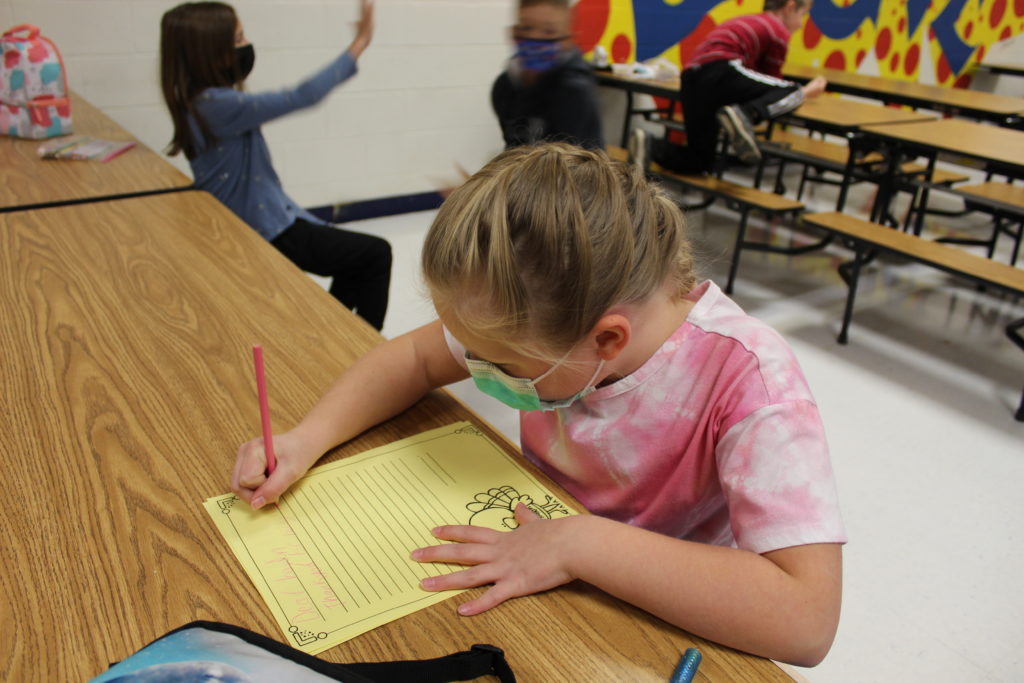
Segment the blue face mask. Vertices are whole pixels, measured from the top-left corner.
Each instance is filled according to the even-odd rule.
[[[498,400],[515,409],[529,411],[539,410],[550,411],[569,406],[577,400],[590,393],[596,388],[596,380],[604,364],[603,358],[585,387],[570,398],[552,401],[540,399],[535,385],[548,376],[564,361],[564,357],[535,379],[519,378],[508,375],[496,365],[488,361],[473,358],[467,351],[465,357],[466,363],[475,384],[480,391]]]
[[[562,51],[560,44],[564,38],[558,39],[517,39],[515,57],[524,69],[536,71],[547,71],[557,64]]]

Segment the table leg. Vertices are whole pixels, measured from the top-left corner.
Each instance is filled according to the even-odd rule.
[[[858,148],[859,140],[855,135],[847,135],[848,157],[844,169],[838,198],[837,199],[836,212],[842,212],[846,202],[849,188],[852,183]],[[801,197],[807,174],[807,168],[805,167],[804,175],[801,181],[800,189],[798,193],[798,198]]]
[[[861,266],[870,258],[870,254],[866,254],[866,246],[855,242],[853,246],[855,250],[855,255],[853,260],[847,264],[840,264],[840,276],[844,276],[842,265],[848,265],[849,267],[844,278],[848,286],[848,294],[844,310],[844,314],[840,332],[837,338],[837,343],[845,345],[848,341],[848,330],[851,322]]]
[[[1008,324],[1005,329],[1006,335],[1019,347],[1024,351],[1024,335],[1021,334],[1021,330],[1024,329],[1024,317]],[[1022,392],[1021,402],[1015,414],[1015,419],[1024,423],[1024,392]]]
[[[745,208],[742,212],[737,234],[736,241],[731,263],[727,282],[725,290],[726,294],[732,294],[735,278],[738,270],[739,260],[745,237],[745,233],[750,213],[750,208]]]
[[[633,91],[629,89],[625,89],[626,101],[626,107],[621,140],[621,146],[624,148],[628,148],[628,143],[630,131],[631,130],[630,126],[633,113]]]
[[[929,185],[934,175],[937,157],[937,153],[933,152],[929,157],[928,163],[922,184],[917,216],[915,217],[914,235],[920,236],[924,226],[924,219],[926,211],[929,193]]]
[[[889,207],[897,192],[897,183],[899,172],[899,165],[902,158],[902,146],[896,141],[883,145],[887,155],[885,171],[879,185],[878,193],[870,215],[870,220],[880,224],[890,212]]]

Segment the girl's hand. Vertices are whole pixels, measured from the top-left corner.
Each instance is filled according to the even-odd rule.
[[[371,42],[374,30],[374,4],[373,0],[360,0],[361,5],[360,10],[360,18],[356,25],[356,35],[348,50],[354,58],[358,58],[361,54]]]
[[[268,503],[274,503],[296,481],[301,478],[320,454],[311,451],[293,431],[273,436],[277,465],[274,472],[267,478],[266,473],[266,460],[263,437],[259,437],[243,444],[239,447],[231,480],[231,491],[257,509]]]
[[[510,598],[527,595],[557,587],[573,580],[565,560],[572,517],[555,520],[543,520],[520,502],[513,513],[520,527],[507,533],[476,526],[441,526],[431,532],[438,539],[457,542],[416,549],[411,555],[412,559],[422,562],[444,562],[472,566],[456,573],[423,579],[420,584],[423,589],[433,591],[468,588],[494,583],[493,587],[476,599],[461,605],[457,612],[465,616],[481,613]]]

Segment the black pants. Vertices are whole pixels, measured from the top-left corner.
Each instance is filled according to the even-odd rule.
[[[324,225],[314,224],[300,218],[272,241],[273,245],[291,261],[304,271],[332,278],[329,292],[346,306],[352,309],[378,330],[382,328],[388,301],[392,257],[390,245],[386,240],[373,236]]]
[[[687,146],[674,145],[665,140],[654,140],[652,146],[651,159],[670,170],[682,173],[706,173],[711,171],[714,165],[719,128],[716,114],[722,106],[739,105],[753,124],[780,116],[797,108],[803,101],[803,94],[798,84],[757,73],[740,65],[738,61],[724,60],[685,70],[681,80],[681,103],[683,108],[687,137]]]

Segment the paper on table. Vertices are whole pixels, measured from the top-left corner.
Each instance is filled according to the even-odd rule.
[[[204,505],[272,612],[292,646],[314,655],[371,629],[448,598],[462,591],[431,593],[419,588],[419,579],[462,569],[456,565],[420,564],[408,558],[413,549],[437,543],[429,531],[440,524],[471,524],[504,530],[516,527],[512,511],[520,501],[547,519],[575,513],[474,426],[466,422],[443,427],[313,469],[275,505],[256,512],[232,494],[212,497]]]

